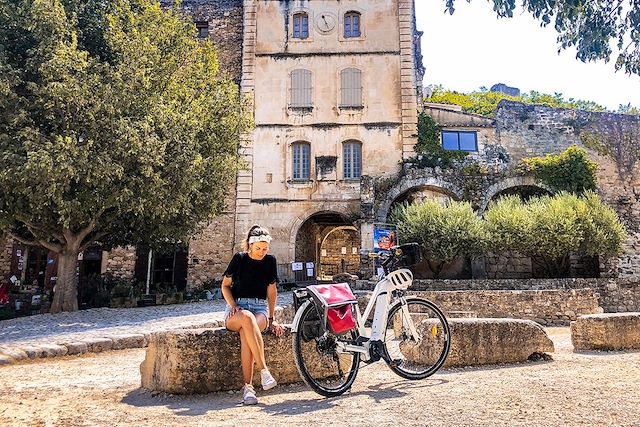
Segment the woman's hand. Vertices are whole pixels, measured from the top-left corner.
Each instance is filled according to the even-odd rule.
[[[237,313],[241,311],[241,308],[237,306],[233,307],[230,308],[229,314],[227,318],[231,318],[232,317]]]
[[[277,321],[273,320],[271,320],[269,324],[270,331],[275,335],[279,337],[283,335],[284,333],[284,329]]]

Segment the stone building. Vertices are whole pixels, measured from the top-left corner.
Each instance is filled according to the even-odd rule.
[[[554,193],[553,189],[514,169],[523,158],[557,154],[574,144],[586,150],[588,157],[600,165],[597,171],[598,193],[602,200],[615,210],[624,224],[629,235],[621,257],[594,265],[579,264],[577,259],[572,262],[572,275],[634,277],[640,272],[640,255],[637,250],[640,236],[640,170],[638,165],[640,137],[640,116],[590,112],[530,105],[509,101],[501,101],[495,119],[464,113],[456,106],[426,103],[425,110],[441,128],[442,143],[450,149],[469,153],[461,165],[450,169],[420,168],[408,161],[389,186],[376,185],[376,180],[369,181],[366,190],[373,201],[372,220],[384,222],[394,205],[399,202],[427,197],[470,201],[481,215],[492,200],[506,194],[519,194],[525,197]],[[482,265],[474,265],[475,277],[504,278],[529,278],[535,274],[530,258],[497,256],[482,260]],[[462,266],[452,266],[449,272],[451,278],[466,274],[460,271]]]
[[[399,202],[429,198],[470,200],[481,213],[491,200],[503,194],[542,194],[554,191],[528,177],[513,173],[513,167],[521,158],[561,152],[572,144],[586,148],[590,157],[598,162],[599,194],[618,211],[630,234],[624,255],[612,264],[599,267],[609,275],[632,276],[640,272],[640,255],[637,249],[640,224],[638,170],[639,117],[569,110],[502,102],[494,119],[468,114],[453,106],[426,105],[426,110],[442,128],[445,148],[470,152],[463,166],[446,170],[416,167],[413,162],[418,112],[421,108],[423,70],[414,13],[414,0],[185,0],[180,7],[194,20],[200,38],[209,38],[219,49],[220,68],[239,84],[242,95],[250,99],[255,126],[251,133],[243,136],[242,156],[248,168],[241,170],[227,200],[227,209],[189,242],[189,246],[157,254],[141,248],[118,248],[111,251],[88,250],[81,263],[81,278],[91,271],[148,281],[151,292],[160,286],[195,287],[220,278],[234,250],[238,250],[247,229],[256,222],[270,229],[274,237],[271,249],[279,261],[283,279],[300,281],[347,272],[367,277],[372,273],[365,252],[372,249],[374,224],[387,222],[392,207]],[[21,278],[29,282],[34,274],[46,281],[55,276],[55,257],[37,249],[25,248],[8,240],[0,241],[0,276]],[[526,259],[491,257],[470,267],[481,277],[532,277],[532,265]],[[465,268],[461,265],[452,269],[453,277]]]

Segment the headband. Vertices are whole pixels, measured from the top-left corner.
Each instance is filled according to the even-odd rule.
[[[261,235],[257,236],[253,236],[249,237],[249,239],[248,243],[251,244],[258,242],[263,242],[270,243],[272,239],[272,237],[268,235]]]

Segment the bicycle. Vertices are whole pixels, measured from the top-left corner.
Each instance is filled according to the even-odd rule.
[[[298,370],[305,383],[316,392],[327,397],[339,396],[350,389],[356,377],[361,361],[369,364],[383,359],[392,371],[401,377],[412,380],[424,379],[438,371],[446,361],[450,347],[450,329],[444,314],[435,304],[423,298],[404,295],[413,281],[413,274],[406,267],[416,264],[421,258],[418,244],[412,243],[393,247],[388,253],[378,254],[385,275],[377,282],[364,313],[360,312],[355,297],[341,306],[351,306],[355,316],[355,327],[345,332],[335,333],[327,322],[327,310],[335,307],[319,301],[313,286],[294,291],[294,301],[297,308],[292,326],[294,359]]]

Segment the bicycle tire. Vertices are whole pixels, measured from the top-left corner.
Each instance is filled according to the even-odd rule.
[[[417,297],[410,297],[395,303],[390,307],[387,325],[385,332],[385,349],[388,365],[393,372],[406,379],[417,380],[427,378],[439,370],[445,362],[449,352],[451,343],[450,329],[444,313],[433,303],[425,299]],[[409,330],[407,320],[411,321],[416,329],[419,337],[413,337]],[[405,317],[408,312],[410,314],[409,318]]]
[[[360,360],[360,353],[337,353],[335,343],[339,341],[353,342],[357,336],[354,330],[340,335],[333,335],[323,327],[315,305],[311,303],[304,307],[292,343],[295,363],[299,373],[305,383],[318,394],[327,397],[332,397],[341,395],[351,388],[358,371]]]

